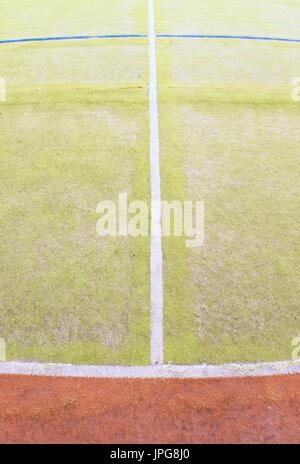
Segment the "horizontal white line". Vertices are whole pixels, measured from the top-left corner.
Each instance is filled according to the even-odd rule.
[[[300,360],[298,361],[266,362],[264,363],[237,363],[218,365],[182,365],[142,366],[99,366],[44,363],[16,362],[0,362],[0,374],[31,375],[37,376],[68,377],[105,378],[211,378],[234,377],[244,377],[267,376],[291,374],[300,374]]]

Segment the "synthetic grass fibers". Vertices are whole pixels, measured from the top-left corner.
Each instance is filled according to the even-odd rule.
[[[165,276],[165,362],[184,364],[266,361],[290,359],[292,341],[299,333],[300,265],[299,228],[299,196],[300,170],[299,166],[300,126],[299,106],[291,100],[291,82],[294,75],[300,75],[299,53],[300,47],[296,45],[217,41],[191,41],[182,38],[158,42],[159,96],[160,104],[162,193],[164,200],[181,199],[203,200],[205,204],[205,242],[202,248],[186,248],[182,237],[164,238]],[[272,63],[282,64],[272,68]]]
[[[194,365],[290,360],[299,355],[300,313],[299,185],[300,105],[294,85],[300,77],[300,9],[298,0],[154,0],[103,0],[41,1],[1,0],[0,63],[0,338],[0,360],[51,362],[100,366]],[[0,381],[0,443],[297,443],[300,439],[300,375],[258,378],[206,379],[103,379],[1,376]],[[198,248],[186,248],[186,237],[163,237],[97,236],[97,203],[106,200],[117,203],[120,193],[127,193],[129,201],[173,200],[205,202],[205,244]],[[160,213],[151,209],[149,218],[160,232]],[[3,43],[11,40],[52,38],[61,40]],[[149,16],[154,5],[155,19]]]
[[[147,65],[147,49],[144,41],[116,41],[112,42],[79,42],[66,45],[61,43],[17,45],[4,48],[0,59],[2,72],[6,75],[8,98],[1,106],[0,158],[1,162],[1,229],[3,236],[0,247],[2,259],[1,274],[1,301],[0,326],[7,345],[7,359],[56,361],[86,364],[146,364],[149,359],[149,238],[98,237],[96,233],[97,214],[96,207],[100,200],[117,200],[120,192],[127,192],[129,201],[136,198],[148,202],[149,170],[147,152],[148,139],[146,73]],[[95,62],[101,62],[104,70],[101,74]]]

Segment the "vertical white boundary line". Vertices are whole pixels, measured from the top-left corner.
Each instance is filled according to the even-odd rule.
[[[149,69],[150,73],[149,92],[149,108],[150,130],[150,160],[151,182],[151,266],[150,268],[151,280],[151,365],[163,365],[163,267],[162,244],[161,219],[161,198],[160,175],[159,150],[158,100],[157,91],[156,43],[155,24],[154,0],[148,0],[149,32],[148,42],[149,44]]]

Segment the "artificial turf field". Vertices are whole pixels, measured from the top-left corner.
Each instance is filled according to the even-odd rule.
[[[127,192],[130,200],[150,201],[148,87],[148,39],[148,8],[147,1],[91,0],[86,2],[28,1],[24,10],[23,1],[1,1],[2,24],[0,40],[88,35],[136,35],[140,37],[0,43],[0,72],[7,84],[7,100],[0,103],[0,148],[1,292],[0,335],[7,343],[7,360],[46,361],[78,364],[145,365],[150,363],[150,238],[101,238],[96,235],[96,204],[102,200],[117,200],[119,192]],[[185,248],[184,238],[164,237],[163,242],[164,290],[164,362],[178,365],[291,360],[291,341],[300,334],[299,180],[300,105],[291,99],[291,81],[300,74],[300,43],[216,38],[209,39],[158,37],[156,46],[159,114],[161,189],[164,200],[203,200],[205,204],[205,242],[202,248]],[[300,7],[296,1],[173,1],[155,1],[156,33],[162,35],[179,34],[235,35],[299,39]]]
[[[6,340],[6,361],[21,361],[17,370],[28,361],[46,362],[71,363],[75,373],[83,372],[78,364],[85,364],[90,375],[94,365],[107,365],[116,372],[122,366],[148,366],[151,358],[150,237],[97,237],[97,202],[104,200],[117,201],[119,193],[127,192],[129,200],[150,201],[151,189],[149,150],[149,76],[148,2],[143,0],[71,0],[64,3],[57,0],[1,0],[0,77],[6,81],[6,101],[0,101],[0,290],[0,336]],[[164,360],[165,364],[199,365],[204,373],[208,362],[221,373],[228,363],[292,360],[292,340],[299,336],[299,180],[300,104],[292,100],[292,81],[300,75],[300,8],[296,0],[184,0],[155,0],[155,17],[161,188],[161,200],[196,200],[205,202],[205,242],[201,248],[186,248],[185,237],[163,237],[164,335]],[[254,363],[252,378],[115,379],[61,378],[42,376],[0,375],[0,443],[299,443],[299,375],[258,377],[259,365]],[[0,363],[1,373],[16,363]]]

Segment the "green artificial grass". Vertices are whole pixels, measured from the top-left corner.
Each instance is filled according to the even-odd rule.
[[[98,202],[104,200],[118,201],[119,192],[127,192],[130,200],[149,200],[147,74],[147,48],[142,40],[116,43],[82,42],[66,46],[59,44],[37,44],[8,47],[1,57],[1,69],[7,81],[7,101],[0,104],[0,145],[1,179],[0,186],[1,256],[0,279],[1,295],[0,334],[6,340],[8,360],[30,360],[98,364],[147,364],[150,358],[149,347],[150,318],[149,305],[149,238],[99,237],[96,233],[96,224],[99,218],[96,209]]]
[[[59,0],[16,0],[1,0],[1,19],[2,23],[0,35],[0,40],[9,39],[57,36],[92,35],[115,34],[147,34],[147,3],[139,0],[112,0],[108,2],[104,0],[75,0],[63,2]]]
[[[156,18],[157,32],[163,34],[190,34],[233,35],[278,36],[293,38],[300,38],[299,33],[300,9],[299,2],[295,0],[210,0],[203,1],[194,0],[161,0],[156,3]]]
[[[298,335],[300,328],[300,300],[299,194],[300,172],[299,162],[300,126],[300,108],[291,99],[291,79],[300,74],[299,47],[255,44],[215,42],[193,44],[179,41],[165,41],[159,45],[159,80],[162,199],[204,200],[205,204],[205,242],[203,248],[186,248],[183,238],[164,238],[165,338],[165,362],[188,364],[283,360],[292,358],[292,339]]]
[[[148,58],[147,41],[114,39],[1,45],[0,76],[6,80],[7,102],[0,102],[0,227],[0,336],[6,340],[8,360],[28,360],[91,364],[150,364],[149,238],[101,238],[96,235],[96,204],[102,200],[117,200],[119,192],[127,192],[130,200],[149,201]],[[292,80],[300,75],[299,44],[244,41],[160,39],[157,43],[162,200],[205,200],[205,245],[201,248],[185,248],[185,237],[164,237],[164,340],[165,362],[186,364],[281,360],[292,358],[292,340],[300,332],[299,187],[300,106],[291,100]],[[2,25],[0,39],[74,35],[147,34],[147,2],[135,1],[74,0],[70,2],[29,0],[3,1],[1,5]],[[300,9],[296,0],[250,0],[180,1],[161,0],[156,3],[156,33],[252,35],[299,38]]]

